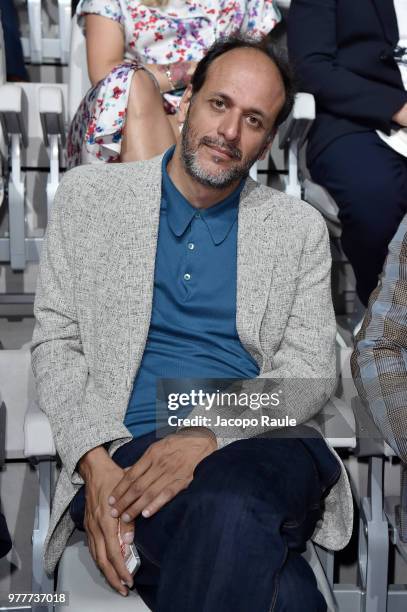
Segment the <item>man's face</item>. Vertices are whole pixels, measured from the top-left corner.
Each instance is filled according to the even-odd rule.
[[[248,173],[250,168],[271,146],[274,122],[283,105],[285,97],[283,82],[276,66],[266,55],[253,49],[243,48],[228,52],[216,59],[208,69],[205,82],[200,91],[191,99],[191,90],[187,90],[180,107],[180,120],[184,122],[181,134],[181,155],[184,166],[189,174],[201,184],[220,189],[228,187]]]

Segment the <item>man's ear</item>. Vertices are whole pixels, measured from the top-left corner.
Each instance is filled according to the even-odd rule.
[[[180,125],[181,126],[185,121],[192,96],[192,87],[190,84],[185,90],[180,102],[177,114],[177,120]]]

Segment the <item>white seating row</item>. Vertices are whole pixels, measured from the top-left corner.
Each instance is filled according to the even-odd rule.
[[[40,64],[46,61],[67,64],[69,57],[70,30],[71,24],[71,0],[28,0],[23,3],[19,2],[19,11],[22,34],[21,40],[25,59],[33,64]]]

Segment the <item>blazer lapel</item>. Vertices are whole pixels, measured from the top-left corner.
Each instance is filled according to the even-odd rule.
[[[129,331],[128,344],[129,373],[130,380],[126,386],[131,386],[142,358],[148,334],[151,316],[154,285],[155,262],[160,213],[161,195],[161,162],[162,156],[149,162],[143,175],[143,182],[141,186],[139,174],[131,172],[132,167],[129,163],[128,183],[129,187],[129,199],[125,208],[127,230],[124,234],[125,238],[123,246],[126,266],[126,290],[128,302],[128,327]]]
[[[384,33],[386,39],[391,43],[393,47],[397,44],[399,37],[397,20],[393,0],[372,0],[378,14]]]
[[[275,261],[273,254],[273,246],[269,224],[272,220],[273,212],[269,206],[262,206],[263,202],[253,192],[256,188],[256,183],[248,178],[240,200],[238,222],[237,285],[237,304],[236,323],[239,339],[261,367],[262,357],[260,350],[260,328],[263,315],[266,309]]]

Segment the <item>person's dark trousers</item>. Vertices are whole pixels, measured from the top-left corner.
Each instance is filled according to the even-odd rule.
[[[357,282],[357,292],[363,304],[367,305],[369,295],[376,287],[387,253],[388,245],[395,233],[401,220],[407,211],[407,159],[393,150],[373,131],[369,131],[343,136],[334,141],[308,165],[313,180],[327,189],[335,200],[340,210],[339,216],[342,226],[342,245],[345,253],[353,267]]]
[[[25,67],[23,53],[20,38],[19,25],[17,12],[13,0],[0,0],[0,14],[3,31],[5,48],[7,80],[19,80],[28,81],[28,74]]]
[[[141,568],[135,576],[135,587],[148,606],[155,612],[292,612],[325,612],[327,608],[310,567],[301,555],[321,515],[324,496],[340,475],[340,465],[321,438],[305,440],[275,437],[236,441],[213,453],[198,464],[190,485],[150,518],[138,517],[135,522],[135,542],[142,561]],[[154,440],[154,434],[149,434],[123,445],[112,457],[122,468],[134,464]],[[70,506],[70,512],[77,528],[82,530],[85,504],[84,487],[80,488]]]
[[[0,511],[0,558],[6,556],[12,547],[12,543],[5,517]]]

